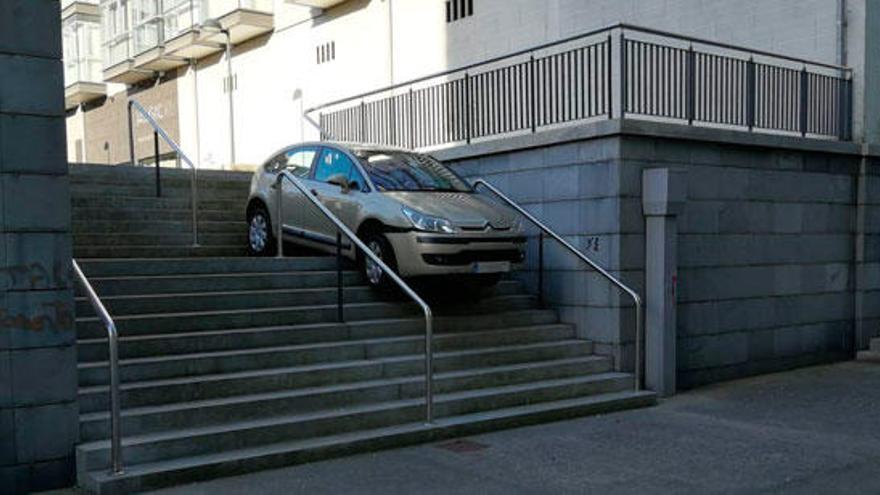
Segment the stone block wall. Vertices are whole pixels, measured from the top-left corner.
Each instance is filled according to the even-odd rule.
[[[853,221],[859,156],[662,138],[630,136],[623,140],[621,165],[626,183],[635,183],[644,167],[676,167],[688,172],[688,200],[679,221],[677,298],[678,302],[678,385],[685,388],[705,383],[848,357],[853,349],[854,322]]]
[[[25,493],[70,485],[73,481],[74,466],[73,453],[78,434],[76,395],[76,358],[70,259],[70,210],[65,143],[59,2],[48,0],[9,0],[0,2],[0,186],[0,493]]]
[[[467,177],[482,177],[497,187],[615,276],[641,293],[644,278],[643,223],[638,186],[621,182],[620,140],[617,136],[543,146],[452,161],[455,170]],[[595,342],[596,352],[614,356],[620,369],[630,369],[634,344],[634,314],[629,300],[601,276],[550,239],[544,239],[544,297],[546,302],[559,310],[563,321],[577,324],[579,335]],[[526,268],[517,274],[532,292],[537,292],[538,275],[537,229],[531,228]]]
[[[822,142],[664,124],[618,123],[583,124],[593,131],[568,132],[564,139],[518,136],[491,145],[481,144],[436,153],[467,177],[484,176],[630,286],[644,294],[645,222],[642,214],[641,177],[644,169],[658,167],[684,169],[688,178],[688,199],[679,218],[677,299],[678,303],[677,378],[681,388],[797,366],[849,358],[869,337],[880,333],[880,179],[875,158],[868,158],[860,177],[861,152],[853,144]],[[619,369],[632,370],[635,324],[630,301],[595,273],[546,241],[545,300],[560,311],[564,321],[577,324],[579,336],[595,341],[597,352],[613,356]],[[536,243],[530,242],[527,269],[520,275],[533,291],[536,287]],[[858,189],[862,189],[863,228],[857,227]],[[859,244],[864,260],[855,261]],[[856,330],[856,321],[861,322],[861,337]]]

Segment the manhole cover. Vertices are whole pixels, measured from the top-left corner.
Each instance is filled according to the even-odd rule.
[[[436,447],[442,449],[457,453],[466,453],[479,451],[488,448],[488,445],[465,439],[460,440],[455,440],[437,445]]]

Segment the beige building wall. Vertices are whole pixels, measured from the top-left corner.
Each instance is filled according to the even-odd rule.
[[[256,164],[280,147],[300,140],[318,138],[318,132],[300,118],[302,109],[383,86],[470,63],[621,22],[628,23],[830,63],[839,62],[838,21],[839,0],[561,0],[473,0],[475,15],[446,23],[446,0],[351,0],[324,11],[275,0],[275,32],[235,46],[232,63],[237,85],[234,92],[236,161],[240,164]],[[228,167],[230,159],[228,95],[223,91],[227,68],[221,53],[179,69],[176,83],[179,121],[176,132],[184,149],[201,168]],[[880,7],[869,0],[846,0],[849,62],[861,76],[856,78],[856,109],[865,101],[869,107],[875,104],[860,95],[874,78],[870,51],[864,49],[870,33],[870,12]],[[106,128],[96,134],[89,131],[87,154],[90,158],[108,141],[112,160],[119,146]],[[335,59],[318,64],[316,49],[323,44],[332,44]],[[857,114],[856,135],[861,136],[862,121],[878,112]],[[880,139],[879,125],[867,127],[869,134]],[[173,104],[168,100],[166,114]]]

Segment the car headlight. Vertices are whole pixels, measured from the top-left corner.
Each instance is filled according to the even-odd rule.
[[[416,229],[429,232],[448,233],[454,233],[457,231],[448,220],[442,218],[430,216],[404,206],[402,211]]]

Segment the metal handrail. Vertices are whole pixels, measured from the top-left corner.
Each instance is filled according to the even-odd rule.
[[[288,171],[282,169],[276,178],[277,198],[277,247],[279,255],[283,256],[283,182],[285,178],[289,181],[337,227],[354,244],[368,257],[379,266],[382,271],[402,290],[421,307],[425,318],[425,414],[427,423],[432,424],[434,419],[433,404],[433,316],[431,308],[422,298],[370,249],[333,213],[311,193],[307,189],[302,182]]]
[[[197,168],[177,144],[153,118],[145,108],[136,99],[130,99],[128,103],[128,121],[130,156],[131,165],[135,165],[134,127],[132,113],[134,107],[153,129],[156,152],[156,174],[157,196],[160,196],[160,167],[158,153],[158,137],[161,137],[172,150],[177,153],[178,157],[192,169],[191,180],[191,198],[193,246],[199,246],[198,237],[198,218]]]
[[[496,195],[522,215],[576,256],[633,299],[635,304],[636,320],[635,390],[639,392],[642,388],[642,358],[643,324],[642,320],[643,312],[643,306],[642,299],[635,290],[627,286],[548,227],[511,199],[494,186],[481,178],[477,178],[472,183],[474,187],[482,185]]]
[[[105,326],[108,336],[109,358],[110,390],[111,458],[111,464],[112,474],[121,474],[123,470],[121,454],[120,419],[120,408],[118,342],[118,333],[114,321],[89,282],[74,258],[72,264],[76,276],[85,289],[87,295],[93,307]]]

